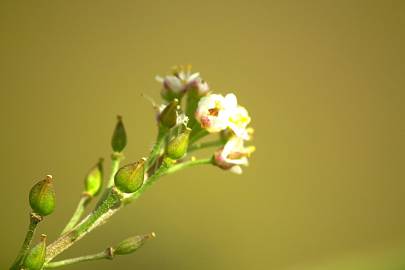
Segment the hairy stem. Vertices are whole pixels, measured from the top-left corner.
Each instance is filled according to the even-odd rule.
[[[112,249],[108,249],[105,251],[94,254],[79,257],[67,259],[55,262],[49,263],[44,266],[45,269],[51,269],[70,265],[82,262],[99,260],[102,259],[112,259],[112,252],[109,251]]]
[[[42,216],[39,215],[35,213],[31,213],[30,216],[30,221],[28,229],[22,246],[13,264],[10,268],[10,270],[19,270],[29,250],[31,242],[38,224],[42,219]]]
[[[79,221],[83,214],[86,207],[91,200],[92,198],[92,196],[84,192],[80,200],[74,213],[69,221],[63,230],[61,234],[63,234],[72,229]]]

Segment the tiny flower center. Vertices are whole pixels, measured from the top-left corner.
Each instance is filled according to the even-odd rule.
[[[208,110],[210,115],[213,116],[218,116],[219,112],[219,109],[217,108],[212,108]]]

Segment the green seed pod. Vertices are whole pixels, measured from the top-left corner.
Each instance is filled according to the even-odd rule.
[[[42,234],[41,237],[41,241],[29,251],[25,259],[23,264],[23,268],[29,270],[38,270],[42,269],[43,266],[45,261],[46,249],[46,235]]]
[[[126,165],[120,168],[116,174],[114,178],[115,184],[117,188],[121,191],[125,193],[132,193],[139,189],[142,185],[144,180],[145,167],[145,163],[146,159],[143,158],[138,161],[134,163]]]
[[[151,233],[149,234],[131,237],[121,242],[115,247],[113,248],[114,252],[114,255],[124,255],[129,254],[135,251],[141,247],[146,241],[155,237],[156,237],[155,233]]]
[[[127,140],[125,128],[121,116],[117,116],[117,122],[112,138],[111,142],[112,148],[114,152],[122,152],[124,149],[127,143]]]
[[[165,127],[170,129],[171,128],[175,126],[177,122],[177,114],[179,102],[180,101],[176,98],[166,106],[160,114],[158,118],[160,124]]]
[[[93,196],[97,196],[100,192],[102,187],[103,179],[103,159],[100,159],[98,163],[93,167],[87,175],[85,179],[85,190],[89,195]]]
[[[176,160],[182,158],[187,152],[189,141],[189,137],[192,129],[186,128],[181,134],[174,138],[168,143],[166,151],[168,157],[169,157]]]
[[[34,212],[42,216],[45,216],[50,214],[54,211],[55,207],[55,194],[53,186],[53,180],[51,175],[47,175],[45,179],[35,184],[31,189],[29,195],[29,201],[30,205]]]

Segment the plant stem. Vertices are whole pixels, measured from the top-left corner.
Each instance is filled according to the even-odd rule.
[[[167,175],[167,174],[171,174],[183,169],[199,165],[209,164],[213,164],[213,160],[212,158],[208,158],[206,159],[202,159],[192,160],[177,164],[167,169],[164,174]]]
[[[119,191],[114,188],[112,188],[108,195],[102,203],[90,214],[70,231],[67,233],[61,236],[55,241],[49,245],[47,247],[46,257],[45,261],[48,262],[50,261],[59,254],[71,246],[89,232],[102,224],[118,210],[121,206],[121,198],[122,196]]]
[[[96,208],[100,206],[102,203],[107,197],[111,191],[111,190],[114,185],[114,181],[115,175],[118,171],[120,167],[121,162],[124,158],[124,156],[122,153],[114,152],[111,156],[111,160],[112,162],[111,167],[111,171],[110,176],[108,181],[107,186],[103,193],[101,195],[96,205]]]
[[[220,140],[214,140],[216,141],[211,141],[199,143],[192,145],[188,148],[188,151],[189,153],[195,151],[206,148],[213,147],[223,146],[224,144],[224,142]]]
[[[157,169],[153,175],[149,177],[143,185],[134,193],[133,193],[129,196],[123,200],[124,205],[128,204],[132,202],[138,198],[151,186],[162,176],[165,175],[170,166],[167,162],[163,161],[162,165]]]
[[[111,157],[112,161],[110,178],[109,179],[107,185],[107,189],[112,187],[114,184],[114,179],[115,175],[119,169],[121,161],[122,161],[123,157],[123,155],[119,153],[113,153]]]
[[[191,135],[189,142],[189,145],[192,145],[193,144],[210,133],[204,129],[202,129],[196,132],[196,133]]]
[[[159,156],[162,148],[164,146],[165,138],[167,133],[167,129],[162,126],[160,126],[158,131],[158,135],[156,141],[156,142],[153,147],[148,159],[146,168],[149,170]]]
[[[197,109],[200,98],[196,89],[192,89],[190,92],[189,90],[187,94],[186,105],[186,114],[189,118],[189,121],[188,124],[191,128],[192,127],[196,124],[196,120],[194,114]]]
[[[30,247],[31,242],[37,226],[40,221],[42,220],[42,216],[39,215],[34,212],[30,214],[30,223],[26,234],[25,239],[21,248],[18,255],[13,264],[10,268],[10,270],[20,270],[22,264],[25,258]]]
[[[103,224],[112,216],[124,206],[137,199],[154,183],[162,176],[172,173],[185,168],[202,164],[211,164],[213,159],[202,159],[200,160],[194,160],[174,165],[169,160],[164,160],[161,166],[156,170],[154,174],[149,177],[139,190],[134,193],[125,195],[118,191],[115,187],[111,188],[107,196],[95,210],[91,213],[74,228],[72,230],[61,236],[54,242],[47,246],[46,257],[45,261],[48,263],[54,258],[62,252],[67,249],[95,228]]]
[[[72,229],[79,221],[84,212],[85,208],[88,204],[91,201],[92,197],[90,194],[84,193],[83,194],[80,200],[74,213],[68,223],[63,230],[61,234],[63,234]]]
[[[98,260],[103,259],[112,259],[112,254],[108,251],[109,249],[105,251],[94,254],[79,257],[67,259],[55,262],[49,263],[44,266],[45,269],[51,269],[61,267],[78,263],[82,262]]]

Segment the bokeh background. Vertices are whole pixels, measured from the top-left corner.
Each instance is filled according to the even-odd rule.
[[[217,92],[236,92],[241,104],[249,108],[256,131],[254,143],[258,148],[242,177],[211,167],[194,168],[163,179],[139,200],[122,211],[109,223],[90,234],[60,258],[96,252],[130,235],[154,231],[159,236],[135,254],[110,261],[93,262],[65,268],[72,269],[271,269],[279,270],[313,269],[405,269],[405,174],[404,170],[405,136],[404,116],[405,80],[405,3],[401,1],[145,1],[4,1],[0,1],[0,168],[2,173],[0,238],[1,244],[0,268],[8,268],[20,246],[27,226],[29,209],[27,195],[31,186],[47,173],[55,176],[58,203],[56,212],[41,224],[39,231],[54,239],[70,216],[81,193],[84,174],[102,155],[108,159],[110,152],[109,144],[116,114],[123,114],[129,136],[127,162],[147,155],[155,136],[154,115],[150,103],[140,96],[142,92],[158,100],[160,87],[154,79],[155,74],[165,75],[174,64],[192,64]]]

